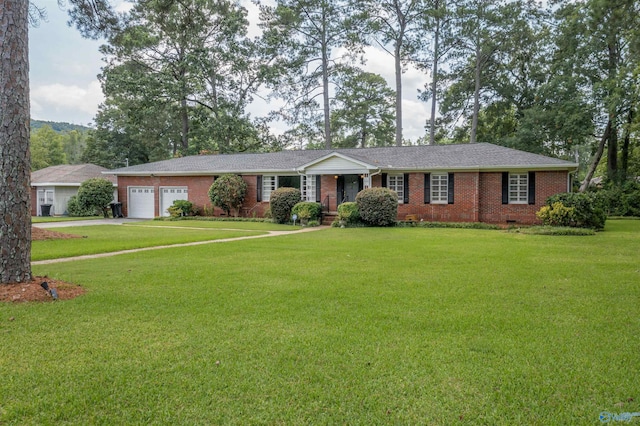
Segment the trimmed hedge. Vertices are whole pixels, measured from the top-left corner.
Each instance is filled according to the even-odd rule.
[[[390,226],[396,223],[398,207],[398,193],[387,188],[368,188],[359,192],[356,198],[356,202],[361,220],[369,225],[376,226]]]
[[[294,206],[301,201],[301,194],[299,189],[283,187],[284,188],[279,188],[271,192],[270,203],[271,214],[275,223],[279,223],[281,224],[289,222],[291,217],[291,212]]]

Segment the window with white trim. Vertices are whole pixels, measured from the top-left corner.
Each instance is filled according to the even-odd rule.
[[[262,180],[262,201],[266,202],[270,201],[270,196],[272,191],[279,188],[284,187],[289,187],[293,188],[300,189],[301,179],[298,175],[294,176],[289,176],[285,175],[281,176],[271,175],[263,175]]]
[[[404,174],[389,174],[387,178],[388,182],[386,183],[388,188],[394,191],[398,194],[398,202],[403,204],[404,196]]]
[[[301,175],[302,182],[301,187],[301,193],[302,199],[307,201],[314,202],[316,201],[316,175]]]
[[[266,176],[266,175],[262,177],[262,200],[266,202],[270,202],[270,196],[272,191],[276,189],[277,181],[277,176]]]
[[[509,183],[508,187],[509,199],[509,203],[518,204],[526,204],[528,201],[528,173],[509,173]]]
[[[444,204],[448,203],[448,173],[438,174],[433,173],[431,176],[431,203],[437,204],[439,203]]]

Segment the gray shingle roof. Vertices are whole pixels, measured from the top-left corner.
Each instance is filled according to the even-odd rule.
[[[31,186],[46,184],[78,185],[90,178],[105,178],[115,183],[115,177],[102,174],[109,169],[93,164],[82,164],[78,165],[61,165],[51,166],[31,173]]]
[[[475,169],[480,170],[519,169],[575,169],[577,164],[558,159],[486,143],[445,145],[430,145],[357,149],[312,150],[286,151],[267,153],[229,154],[222,155],[190,156],[112,170],[107,173],[119,175],[141,175],[152,174],[185,175],[235,173],[293,172],[302,165],[307,165],[334,153],[357,160],[370,165],[372,169],[408,171],[419,170],[456,170]]]

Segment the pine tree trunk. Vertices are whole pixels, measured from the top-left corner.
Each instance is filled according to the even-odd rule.
[[[472,122],[470,136],[470,143],[476,143],[477,131],[478,126],[479,104],[480,87],[481,69],[481,48],[478,40],[476,47],[475,70],[474,78],[475,82],[474,93],[473,109]]]
[[[4,0],[0,6],[0,51],[2,57],[0,63],[0,284],[30,281],[31,277],[31,224],[29,127],[30,115],[29,92],[28,35],[28,0]]]
[[[432,92],[431,103],[430,128],[430,133],[429,144],[431,145],[435,144],[435,127],[436,105],[437,96],[436,92],[437,88],[438,64],[439,54],[440,20],[440,16],[436,20],[436,26],[434,36],[434,53],[432,73],[432,81],[431,88]],[[435,7],[437,10],[439,7],[439,2],[436,2]]]
[[[327,20],[328,18],[325,14],[324,8],[323,11],[323,19],[322,26],[323,24],[322,43],[322,71],[323,93],[324,126],[325,140],[325,149],[331,149],[332,145],[332,139],[330,119],[329,78],[329,46],[327,38],[326,29],[328,25]]]
[[[395,72],[396,94],[396,134],[395,138],[396,146],[402,146],[402,136],[403,132],[402,125],[403,120],[402,117],[402,79],[401,56],[400,58],[401,51],[401,47],[399,43],[396,43],[395,52]]]

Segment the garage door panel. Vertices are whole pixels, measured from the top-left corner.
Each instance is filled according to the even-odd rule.
[[[155,218],[154,200],[155,192],[153,187],[129,187],[128,208],[128,217],[135,218]]]
[[[167,209],[177,200],[188,200],[188,189],[185,187],[161,187],[160,190],[160,216],[169,216]]]

